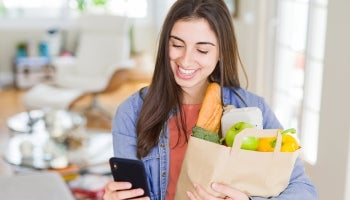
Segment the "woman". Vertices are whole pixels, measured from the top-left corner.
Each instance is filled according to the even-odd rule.
[[[118,107],[113,123],[113,139],[115,156],[136,159],[140,159],[144,162],[148,178],[151,194],[150,199],[165,199],[170,200],[174,198],[176,185],[191,129],[195,125],[206,89],[210,82],[216,81],[223,85],[222,98],[224,105],[234,105],[238,107],[257,106],[263,111],[263,128],[283,128],[263,99],[241,88],[239,80],[238,69],[240,62],[232,20],[229,12],[223,0],[177,0],[171,8],[165,20],[161,33],[153,78],[149,87],[141,90],[130,97]],[[318,199],[315,189],[305,174],[302,162],[298,160],[293,171],[289,186],[279,196],[271,199],[288,200],[296,199],[301,200],[309,200]],[[132,184],[123,182],[112,182],[106,185],[104,199],[149,199],[147,198],[136,198],[144,192],[140,189],[130,189]],[[213,189],[230,199],[238,200],[257,199],[265,199],[258,197],[249,197],[245,194],[229,186],[217,183],[212,183]],[[197,192],[202,199],[217,199],[206,192],[198,183],[194,183]],[[192,193],[187,193],[189,199],[195,199]]]

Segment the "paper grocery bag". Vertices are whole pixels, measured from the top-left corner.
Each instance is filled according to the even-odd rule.
[[[206,191],[218,197],[223,197],[211,189],[211,183],[216,182],[225,183],[251,196],[269,197],[279,195],[287,186],[296,160],[301,150],[301,148],[294,152],[280,152],[282,137],[278,129],[268,129],[246,128],[236,135],[234,143],[232,148],[194,137],[190,137],[188,146],[181,169],[175,196],[175,200],[181,200],[188,199],[186,195],[186,191],[190,191],[196,195],[193,184],[196,183],[204,187]],[[240,149],[243,138],[247,136],[268,137],[277,137],[275,152],[260,152]]]

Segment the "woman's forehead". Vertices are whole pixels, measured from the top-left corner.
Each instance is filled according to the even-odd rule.
[[[216,36],[214,32],[211,28],[207,20],[203,18],[195,18],[193,19],[179,20],[175,22],[175,23],[171,31],[171,35],[180,38],[186,42],[186,41],[191,42],[189,41],[204,42],[210,42],[216,44],[217,44],[217,40]]]

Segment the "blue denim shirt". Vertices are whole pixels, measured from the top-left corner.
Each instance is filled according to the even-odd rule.
[[[118,157],[137,159],[136,154],[136,145],[137,141],[136,126],[139,114],[143,101],[138,92],[137,92],[124,101],[118,108],[115,115],[112,126],[113,141],[114,155]],[[152,200],[164,200],[168,183],[169,161],[169,133],[167,125],[166,123],[159,139],[159,143],[147,156],[141,159],[145,165]],[[272,111],[266,103],[263,98],[258,96],[243,89],[238,88],[233,90],[224,87],[222,96],[224,105],[233,105],[238,108],[242,107],[253,106],[259,107],[263,114],[263,129],[282,128],[280,123]],[[315,188],[305,173],[302,161],[298,159],[292,173],[289,186],[277,197],[269,199],[276,200],[317,200],[317,193]],[[261,200],[267,198],[255,197],[251,197],[252,200]]]

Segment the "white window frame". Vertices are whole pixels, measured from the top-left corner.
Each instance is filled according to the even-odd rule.
[[[278,21],[276,34],[277,38],[275,45],[275,80],[273,90],[273,107],[283,126],[287,128],[292,127],[297,128],[298,132],[298,137],[303,148],[303,159],[312,165],[317,163],[318,136],[319,118],[321,95],[323,71],[323,61],[325,41],[327,10],[327,0],[317,0],[313,1],[305,0],[282,0],[277,2],[278,11],[277,20]],[[300,23],[293,14],[293,8],[306,3],[308,7],[306,19],[301,19],[307,22],[306,27],[303,32],[292,26]],[[296,65],[297,58],[301,59],[299,65],[303,66],[303,70],[299,71],[293,69]],[[284,37],[288,41],[288,45],[278,40]],[[286,16],[289,20],[280,21]],[[300,42],[300,38],[305,41]],[[285,5],[284,9],[281,5]],[[299,37],[295,37],[298,33]],[[305,33],[305,36],[300,35]]]

